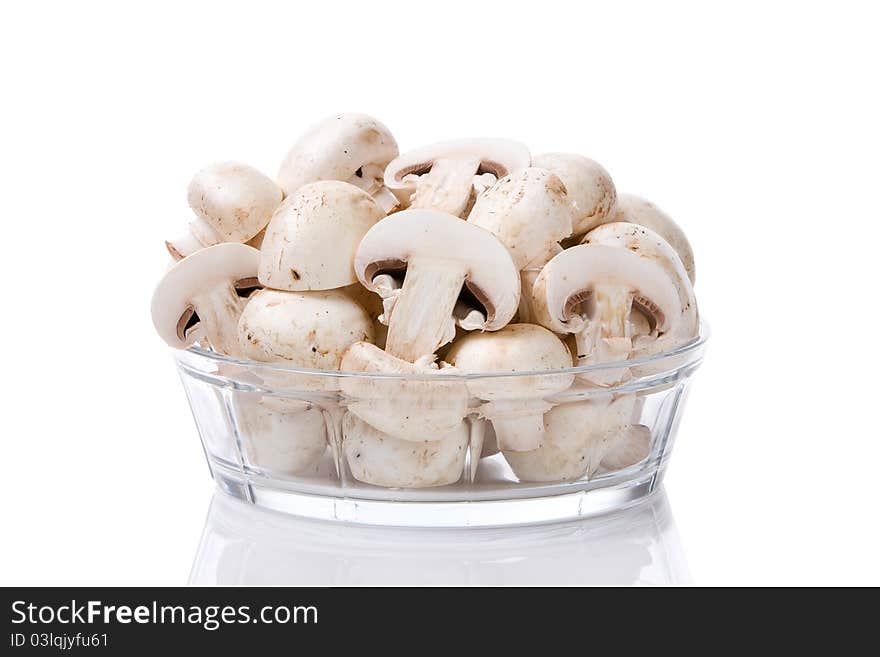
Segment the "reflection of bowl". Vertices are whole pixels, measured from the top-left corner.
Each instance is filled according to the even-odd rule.
[[[642,506],[598,518],[561,524],[499,529],[434,531],[423,529],[347,526],[291,517],[256,509],[222,495],[214,496],[190,578],[191,584],[332,586],[357,585],[657,585],[690,583],[689,573],[665,493],[661,491]]]
[[[666,468],[692,374],[701,362],[706,342],[706,326],[700,338],[674,351],[629,361],[543,372],[455,375],[440,373],[413,375],[374,375],[294,369],[281,365],[234,360],[197,348],[174,353],[213,476],[222,491],[259,506],[305,516],[366,524],[426,526],[494,526],[548,522],[596,515],[632,505],[656,489]],[[526,378],[534,383],[531,398],[491,399],[507,413],[494,427],[478,413],[488,400],[474,396],[491,382],[494,390],[524,390],[508,383]],[[531,452],[494,451],[495,437],[521,420],[525,431],[540,431],[541,447]],[[589,383],[599,372],[625,376],[622,383],[604,388]],[[386,421],[385,431],[406,425],[398,438],[373,429],[379,415]],[[544,378],[555,383],[563,375],[574,381],[568,389],[558,393],[558,385],[540,385]],[[431,427],[456,426],[452,432],[439,435]]]

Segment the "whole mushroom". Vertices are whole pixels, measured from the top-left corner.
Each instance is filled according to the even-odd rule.
[[[384,174],[385,185],[394,192],[407,192],[411,193],[410,208],[432,208],[459,217],[465,217],[480,193],[492,186],[496,180],[528,166],[530,162],[530,153],[524,145],[510,139],[466,139],[436,143],[410,151],[399,156],[389,163]]]
[[[468,430],[465,423],[461,423],[453,431],[439,437],[427,435],[428,439],[416,442],[395,438],[376,429],[353,414],[349,413],[343,418],[344,450],[351,474],[359,481],[373,485],[396,488],[422,488],[453,484],[461,478],[466,460],[468,437]]]
[[[178,260],[203,248],[225,242],[245,243],[255,238],[266,225],[277,206],[281,203],[283,196],[282,190],[269,178],[254,168],[237,162],[224,162],[211,165],[197,173],[189,185],[188,202],[196,217],[191,221],[187,234],[175,240],[166,242],[166,247],[174,259]]]
[[[398,146],[387,127],[374,118],[363,114],[347,113],[330,117],[318,123],[301,136],[288,153],[279,169],[277,180],[287,195],[291,195],[304,185],[323,180],[333,180],[347,182],[360,188],[373,197],[385,213],[389,212],[399,204],[398,200],[385,186],[383,182],[385,168],[398,154]]]
[[[693,250],[684,232],[673,219],[654,204],[643,198],[630,194],[621,194],[618,198],[615,212],[611,221],[632,223],[648,228],[661,236],[678,254],[692,284],[695,282],[695,266]]]
[[[569,200],[573,209],[572,235],[582,235],[597,226],[613,220],[617,198],[616,189],[608,172],[598,163],[581,155],[570,153],[548,153],[533,157],[532,166],[545,168],[557,175],[565,186]]]
[[[543,371],[566,369],[572,366],[571,354],[565,344],[549,330],[530,324],[512,324],[494,333],[471,333],[457,340],[447,354],[447,361],[457,369],[466,373],[504,373],[512,375],[505,377],[480,377],[468,380],[467,385],[470,394],[484,402],[478,409],[478,414],[492,421],[499,449],[521,451],[533,450],[542,444],[544,433],[544,414],[553,407],[545,398],[568,388],[574,379],[572,374],[542,374]]]

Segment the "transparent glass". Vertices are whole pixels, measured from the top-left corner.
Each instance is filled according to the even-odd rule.
[[[371,375],[298,369],[282,365],[234,360],[197,347],[174,353],[212,475],[221,491],[258,506],[308,517],[376,525],[436,527],[483,527],[554,522],[602,514],[635,505],[658,489],[667,466],[694,372],[702,361],[709,330],[703,323],[699,338],[673,351],[621,362],[551,371],[490,374]]]

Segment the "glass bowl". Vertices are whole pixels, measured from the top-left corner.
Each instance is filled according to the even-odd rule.
[[[235,360],[195,346],[174,354],[212,475],[220,490],[254,505],[307,517],[373,525],[435,527],[483,527],[557,522],[607,513],[637,504],[658,489],[667,466],[693,374],[702,361],[709,332],[704,323],[699,337],[673,351],[620,362],[549,371],[508,374],[447,374],[440,370],[422,375],[380,375],[298,369],[279,364]]]

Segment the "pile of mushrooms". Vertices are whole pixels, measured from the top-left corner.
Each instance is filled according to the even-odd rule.
[[[641,401],[638,394],[614,392],[621,383],[651,373],[651,362],[630,360],[679,348],[699,335],[699,322],[693,288],[695,259],[684,233],[667,214],[645,199],[617,193],[609,173],[595,161],[569,152],[532,156],[526,146],[507,139],[468,139],[431,144],[400,154],[394,137],[382,123],[364,114],[342,114],[323,120],[303,135],[286,156],[274,181],[246,164],[216,163],[197,173],[187,196],[194,215],[184,235],[165,244],[174,262],[157,287],[151,305],[156,330],[168,344],[181,350],[195,344],[233,358],[220,365],[242,369],[242,360],[291,366],[248,373],[268,390],[301,391],[303,395],[243,395],[233,408],[251,462],[270,471],[296,475],[310,470],[330,446],[337,464],[359,481],[379,486],[409,488],[446,485],[477,476],[480,459],[500,453],[520,481],[561,481],[634,466],[650,455],[650,429],[637,423]],[[297,369],[404,375],[400,377],[320,377]],[[573,374],[571,366],[614,364]],[[480,373],[518,375],[479,377],[447,376]]]

